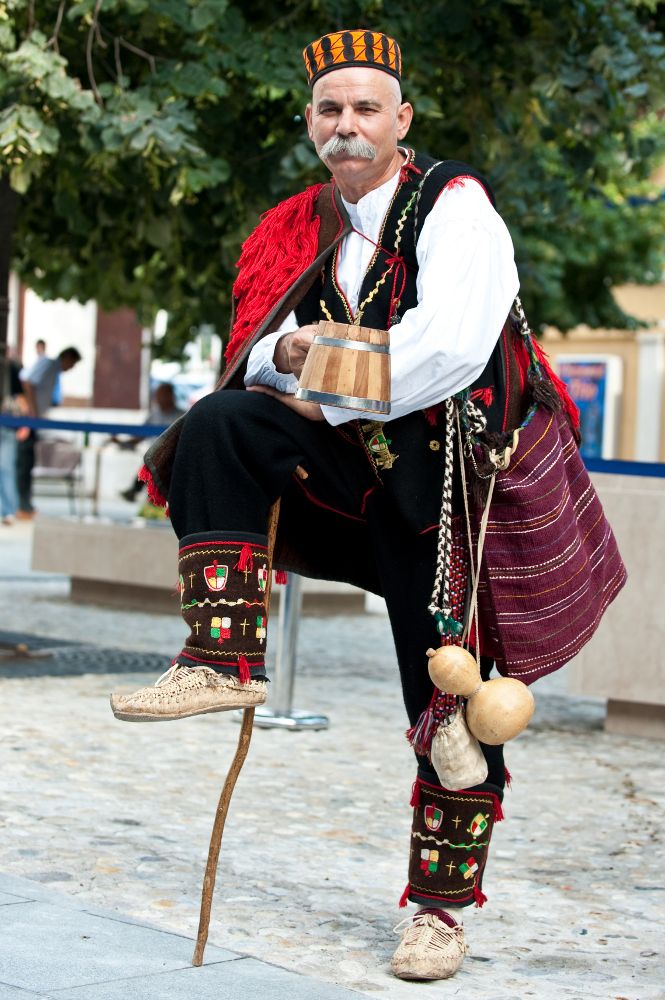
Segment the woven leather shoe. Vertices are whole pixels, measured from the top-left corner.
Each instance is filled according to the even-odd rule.
[[[400,943],[391,961],[391,970],[396,977],[408,980],[433,980],[449,978],[457,972],[461,965],[468,949],[465,941],[463,925],[456,923],[448,913],[438,910],[425,910],[417,913],[412,920],[407,917],[407,925]],[[396,931],[403,926],[403,922],[395,927]]]
[[[197,715],[263,705],[266,698],[266,681],[254,680],[241,684],[236,676],[221,675],[208,667],[190,668],[176,663],[157,680],[154,686],[144,687],[129,695],[112,694],[110,700],[114,716],[120,720],[141,722],[174,720]]]

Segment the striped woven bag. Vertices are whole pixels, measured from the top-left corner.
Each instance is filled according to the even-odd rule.
[[[486,520],[478,593],[478,611],[483,653],[494,657],[500,672],[528,683],[559,668],[577,654],[593,635],[604,612],[626,581],[626,572],[615,539],[581,457],[571,425],[538,359],[520,306],[525,344],[530,356],[529,378],[534,400],[515,437],[511,431],[513,443],[507,468],[492,471],[494,484]],[[493,452],[481,434],[467,434],[468,474],[473,477],[490,464]],[[482,504],[475,509],[476,535],[481,531]]]

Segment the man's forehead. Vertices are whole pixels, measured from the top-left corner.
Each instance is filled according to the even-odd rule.
[[[384,102],[397,92],[397,83],[383,71],[367,67],[346,67],[328,73],[315,82],[312,94],[312,102],[315,106],[324,100],[346,100],[357,101],[368,100]]]

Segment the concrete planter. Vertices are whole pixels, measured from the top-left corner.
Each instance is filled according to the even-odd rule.
[[[177,585],[177,540],[169,524],[147,524],[89,523],[73,520],[40,517],[35,521],[32,557],[32,569],[68,575],[71,579],[71,599],[75,601],[149,612],[178,614]],[[364,591],[352,586],[328,581],[303,580],[303,613],[326,614],[364,611]],[[281,587],[273,587],[274,607],[278,607]]]

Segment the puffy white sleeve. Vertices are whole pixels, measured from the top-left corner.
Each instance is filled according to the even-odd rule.
[[[371,419],[390,420],[435,404],[470,385],[483,371],[498,339],[519,286],[511,237],[504,222],[493,207],[481,185],[473,179],[465,179],[443,191],[425,221],[416,248],[419,269],[417,277],[417,305],[406,311],[400,322],[391,327],[391,413],[383,416],[372,414]],[[329,424],[336,425],[364,416],[363,412],[323,406],[323,413]]]
[[[274,364],[273,357],[275,346],[280,337],[287,333],[292,332],[298,329],[298,324],[295,313],[291,311],[277,330],[263,338],[255,344],[249,355],[246,373],[244,379],[244,384],[248,386],[260,384],[269,386],[281,392],[294,394],[298,386],[298,379],[292,374],[285,374],[278,372]]]

